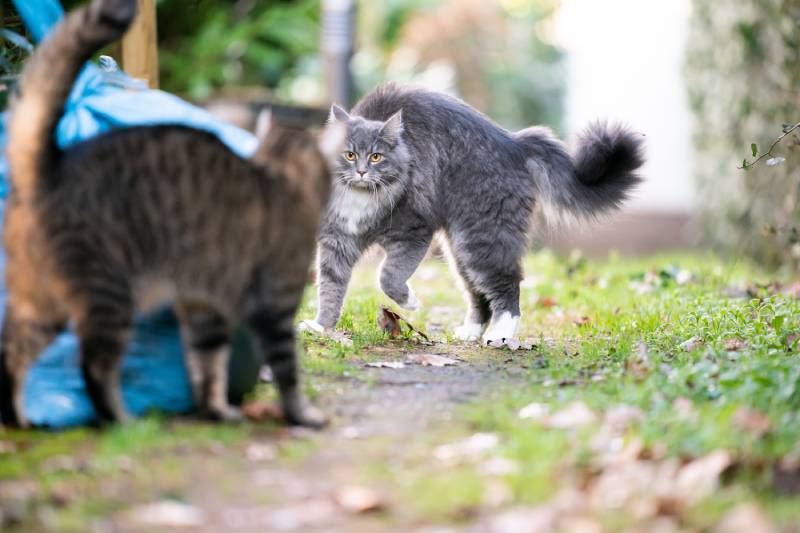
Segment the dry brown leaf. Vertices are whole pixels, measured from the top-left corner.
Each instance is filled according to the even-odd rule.
[[[542,421],[546,420],[549,414],[549,407],[545,404],[533,402],[519,410],[518,415],[519,419],[527,419],[537,421]]]
[[[703,343],[702,339],[696,336],[694,336],[680,343],[679,348],[689,352],[693,351],[701,347]]]
[[[256,400],[245,403],[242,407],[242,411],[243,415],[252,421],[259,422],[270,420],[283,421],[283,414],[281,409],[278,405],[262,400]]]
[[[401,369],[405,368],[405,363],[401,361],[377,361],[375,362],[368,362],[365,366],[369,367],[380,368]]]
[[[758,437],[760,437],[770,432],[772,428],[771,423],[768,417],[759,411],[743,407],[739,407],[734,414],[733,419],[734,424],[739,428]]]
[[[274,445],[261,443],[250,443],[246,450],[246,457],[252,462],[266,462],[274,460],[277,456],[277,451]]]
[[[554,307],[557,303],[555,299],[551,297],[540,297],[537,301],[537,305],[540,307],[549,309],[550,308]]]
[[[128,519],[140,526],[159,528],[194,528],[202,526],[205,521],[203,513],[200,509],[188,504],[172,500],[165,500],[137,506],[126,513]]]
[[[588,316],[583,316],[572,319],[573,324],[577,326],[582,326],[587,325],[591,323],[591,318]]]
[[[559,429],[572,429],[585,426],[594,422],[597,420],[595,413],[584,403],[580,401],[575,401],[563,409],[554,413],[546,419],[545,424],[549,427]]]
[[[772,482],[773,486],[778,493],[786,495],[796,495],[800,494],[800,457],[796,457],[796,451],[784,457],[773,466],[773,475]]]
[[[741,503],[733,508],[725,514],[714,530],[715,533],[771,533],[777,531],[768,518],[758,506],[752,503]]]
[[[391,309],[382,305],[378,314],[377,323],[381,330],[387,333],[392,339],[402,335],[402,324],[404,324],[412,331],[427,341],[429,341],[428,336],[414,326],[406,319]]]
[[[641,380],[647,377],[651,371],[651,367],[648,346],[643,342],[639,342],[637,345],[636,354],[627,359],[626,364],[626,370],[638,380]]]
[[[693,503],[709,495],[717,488],[720,475],[734,462],[730,452],[723,450],[716,450],[704,456],[694,460],[683,466],[678,473],[676,481],[676,494],[681,495],[688,501]]]
[[[425,353],[413,353],[406,356],[406,362],[413,364],[418,364],[424,366],[442,367],[455,365],[459,362],[450,358],[435,354]]]
[[[352,485],[339,487],[335,492],[333,496],[334,500],[338,506],[347,512],[353,514],[361,514],[379,510],[384,507],[384,503],[382,499],[373,489],[367,487]]]
[[[746,347],[746,343],[742,340],[738,338],[732,338],[726,340],[724,344],[724,349],[727,351],[740,351]]]
[[[441,445],[435,448],[433,452],[434,458],[444,463],[451,464],[455,464],[465,460],[475,460],[480,458],[499,444],[499,438],[497,434],[491,433],[476,433],[464,440],[453,443]]]
[[[328,498],[318,498],[283,507],[267,514],[266,519],[267,531],[306,530],[310,528],[319,527],[329,523],[335,517],[341,513],[333,501]]]

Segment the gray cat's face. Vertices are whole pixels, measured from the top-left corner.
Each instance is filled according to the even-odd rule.
[[[405,177],[409,156],[408,151],[402,139],[403,125],[401,112],[396,113],[385,122],[366,120],[360,117],[352,117],[336,105],[332,107],[330,120],[348,124],[348,134],[343,151],[337,160],[333,170],[334,176],[338,183],[350,188],[358,190],[378,192],[382,189],[397,186]]]

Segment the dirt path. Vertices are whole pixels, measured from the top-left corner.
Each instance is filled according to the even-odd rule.
[[[359,367],[357,378],[341,376],[317,376],[314,380],[319,393],[318,403],[333,417],[332,425],[321,433],[293,430],[288,438],[276,438],[274,432],[254,437],[250,442],[218,450],[211,456],[202,453],[190,461],[191,480],[188,491],[182,495],[197,515],[187,521],[198,531],[434,531],[400,506],[395,493],[402,481],[386,475],[385,467],[399,468],[416,457],[431,433],[446,434],[450,425],[457,431],[453,416],[459,405],[475,400],[495,386],[509,383],[509,377],[522,369],[501,360],[494,364],[462,361],[453,366],[438,367],[407,364],[403,369]],[[112,520],[113,528],[129,531],[152,531],[154,526],[141,524],[142,514],[123,513]],[[381,510],[366,512],[360,507],[371,507],[369,499],[374,496]],[[178,509],[172,521],[182,520]],[[288,443],[289,454],[280,453]],[[364,495],[353,487],[366,488]],[[349,504],[344,501],[349,498],[356,500]]]

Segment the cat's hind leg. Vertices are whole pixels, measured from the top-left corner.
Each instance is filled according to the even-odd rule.
[[[110,265],[101,265],[97,262],[86,265],[83,278],[76,285],[74,302],[76,331],[80,341],[81,369],[87,390],[100,423],[125,422],[131,419],[121,395],[121,361],[128,343],[132,326],[134,310],[133,294],[127,278]]]
[[[7,307],[0,346],[0,421],[7,426],[29,427],[23,410],[25,378],[29,367],[64,327],[64,321],[50,319],[46,315],[37,320],[22,320],[16,317],[12,309]]]
[[[284,417],[289,424],[319,428],[327,424],[327,419],[321,411],[310,405],[301,390],[296,347],[296,340],[293,319],[302,294],[303,285],[301,281],[295,288],[289,287],[271,291],[267,294],[252,294],[247,305],[246,320],[249,327],[258,338],[265,353],[265,361],[270,366],[279,394]]]
[[[467,305],[467,310],[463,324],[455,328],[454,335],[460,341],[474,341],[479,339],[484,331],[491,317],[491,310],[488,299],[482,294],[471,280],[463,261],[452,250],[452,245],[449,238],[444,238],[440,241],[453,273],[460,283]]]
[[[181,325],[181,334],[186,364],[192,387],[195,404],[202,416],[227,421],[238,421],[242,419],[241,411],[229,404],[227,391],[228,377],[228,365],[230,357],[230,326],[228,321],[223,315],[206,305],[181,301],[175,306]]]
[[[475,239],[471,241],[463,237],[456,239],[459,245],[451,250],[463,268],[465,278],[472,285],[475,297],[474,307],[481,319],[486,319],[486,302],[491,312],[491,320],[482,337],[483,343],[495,347],[500,347],[516,337],[520,316],[520,284],[522,277],[521,261],[526,239],[524,234],[515,237],[506,233],[502,237],[493,235],[487,230],[483,235],[474,235]]]
[[[404,309],[415,310],[419,308],[420,303],[413,290],[408,284],[408,280],[413,274],[425,256],[432,240],[432,233],[425,232],[424,234],[415,235],[411,233],[405,234],[401,240],[389,240],[383,246],[386,252],[386,256],[381,266],[379,276],[379,283],[384,293]]]

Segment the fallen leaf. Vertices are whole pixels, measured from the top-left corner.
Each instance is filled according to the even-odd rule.
[[[518,415],[519,419],[527,419],[537,421],[544,421],[549,414],[549,407],[545,404],[538,403],[534,402],[526,406],[519,410]]]
[[[587,325],[591,323],[591,318],[588,316],[583,316],[572,319],[573,324],[577,326],[582,326]]]
[[[353,486],[344,486],[337,489],[334,494],[334,500],[338,506],[347,512],[353,514],[361,514],[382,509],[384,507],[384,503],[377,493],[371,489],[366,487],[351,485]]]
[[[274,460],[277,456],[277,451],[274,445],[260,443],[250,443],[246,450],[247,459],[253,462],[265,462]]]
[[[560,522],[560,530],[571,533],[602,533],[603,531],[601,524],[587,517],[565,517],[565,519]]]
[[[704,456],[694,460],[683,466],[678,473],[676,481],[677,494],[681,495],[687,500],[693,503],[711,494],[717,488],[720,475],[734,462],[730,452],[723,450],[716,450]]]
[[[741,503],[736,506],[726,513],[714,529],[714,533],[772,533],[776,530],[768,518],[758,506],[753,503]]]
[[[381,368],[402,369],[405,368],[405,363],[400,361],[377,361],[375,362],[371,362],[364,364],[368,367]]]
[[[327,524],[337,515],[338,509],[334,502],[327,498],[308,500],[297,504],[286,506],[271,512],[266,517],[266,526],[268,531],[281,530],[302,530]]]
[[[415,333],[427,341],[430,341],[426,334],[419,330],[403,317],[394,311],[387,307],[382,305],[380,309],[377,321],[379,328],[388,334],[392,339],[402,335],[402,324],[406,325],[410,331]]]
[[[644,413],[638,407],[623,404],[612,407],[605,412],[603,422],[612,433],[621,434],[634,424],[643,422],[645,418]]]
[[[413,364],[418,364],[424,366],[442,367],[447,366],[455,365],[459,362],[450,358],[439,355],[426,353],[413,353],[406,356],[406,362]]]
[[[798,340],[800,340],[800,334],[796,333],[790,333],[786,338],[785,344],[788,351],[796,351],[798,347]]]
[[[724,349],[727,351],[738,351],[743,349],[746,347],[746,343],[742,340],[738,338],[732,338],[726,340],[724,344]]]
[[[551,506],[546,504],[531,508],[517,508],[504,511],[487,519],[477,530],[488,533],[524,533],[557,531],[558,512]]]
[[[331,339],[345,346],[350,347],[354,345],[353,341],[343,332],[338,330],[334,330],[326,333],[326,337]]]
[[[242,407],[242,411],[243,415],[252,421],[259,422],[271,420],[283,421],[283,414],[281,408],[276,404],[262,400],[256,400],[245,403]]]
[[[442,462],[450,464],[458,463],[463,460],[474,460],[482,457],[485,453],[494,448],[499,444],[499,438],[497,434],[493,433],[477,433],[464,440],[454,443],[441,445],[435,448],[433,452],[434,458]]]
[[[680,419],[691,421],[697,419],[697,413],[691,400],[685,397],[678,397],[673,401],[672,406]]]
[[[0,454],[7,454],[16,452],[17,448],[16,444],[11,441],[6,441],[2,440],[4,441],[0,441]]]
[[[703,342],[698,336],[694,336],[679,344],[679,348],[689,352],[693,351],[701,347]]]
[[[694,275],[689,271],[685,269],[681,269],[676,272],[674,276],[675,282],[679,285],[685,285],[694,280]]]
[[[770,432],[772,428],[770,420],[768,417],[759,411],[743,407],[739,407],[734,414],[733,419],[734,424],[740,429],[752,434],[755,436],[760,437]]]
[[[796,457],[796,451],[783,458],[773,465],[772,480],[773,486],[778,493],[786,495],[796,495],[800,494],[800,457]]]
[[[554,413],[546,420],[545,424],[551,428],[560,429],[572,429],[584,426],[595,422],[597,418],[594,412],[584,403],[580,401],[575,401],[563,409]]]
[[[537,305],[540,307],[549,309],[550,308],[554,307],[557,303],[555,299],[551,297],[540,297],[537,301]]]
[[[44,471],[52,473],[57,472],[75,472],[88,470],[89,465],[85,462],[74,457],[66,455],[56,455],[45,460],[42,467]]]
[[[639,342],[637,345],[636,353],[626,360],[626,368],[627,372],[634,376],[637,380],[641,380],[647,377],[651,371],[651,367],[648,346],[643,342]]]
[[[478,473],[485,476],[505,476],[517,473],[520,468],[518,463],[509,459],[501,457],[493,457],[479,464],[477,468]]]
[[[201,510],[189,504],[171,500],[165,500],[138,506],[132,509],[126,514],[130,520],[141,526],[172,528],[195,528],[204,525],[204,516]]]
[[[512,502],[514,498],[514,494],[507,482],[497,478],[493,478],[484,481],[483,488],[482,505],[487,508],[498,508],[506,505]]]
[[[797,299],[800,298],[800,282],[795,282],[782,288],[781,293],[792,297]]]

